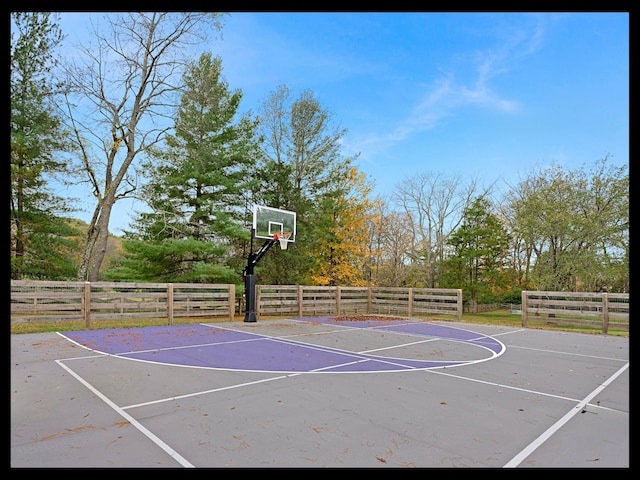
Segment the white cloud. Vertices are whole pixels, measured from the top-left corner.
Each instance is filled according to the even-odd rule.
[[[427,85],[422,97],[405,117],[397,120],[389,133],[354,136],[349,144],[345,143],[345,147],[352,152],[361,152],[364,160],[369,157],[368,153],[379,152],[389,149],[395,144],[409,138],[414,135],[438,127],[444,118],[464,114],[467,107],[479,107],[485,110],[508,114],[518,113],[522,105],[515,99],[506,98],[492,87],[492,80],[499,76],[509,74],[510,65],[537,51],[543,42],[545,31],[544,17],[532,16],[535,22],[530,28],[518,27],[510,30],[505,37],[505,30],[500,31],[501,40],[498,45],[483,51],[470,52],[462,61],[458,60],[457,65],[463,65],[456,72],[454,67],[449,67],[449,71]],[[469,81],[465,82],[457,79],[469,77]],[[465,71],[465,67],[471,65],[471,72]]]

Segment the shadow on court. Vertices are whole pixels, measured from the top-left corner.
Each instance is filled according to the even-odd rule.
[[[334,316],[295,319],[52,333],[11,335],[11,468],[214,468],[259,467],[310,468],[629,468],[629,338],[384,317],[359,321],[336,321]]]

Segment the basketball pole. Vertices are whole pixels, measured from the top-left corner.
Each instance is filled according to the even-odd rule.
[[[277,241],[276,239],[269,239],[265,241],[258,251],[254,255],[253,250],[253,240],[255,236],[255,229],[252,228],[251,235],[250,251],[247,260],[247,265],[243,271],[245,287],[246,307],[244,322],[256,322],[257,320],[255,311],[256,301],[256,281],[254,273],[254,268],[260,260],[266,253]]]

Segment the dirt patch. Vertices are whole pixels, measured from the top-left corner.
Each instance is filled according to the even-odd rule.
[[[375,315],[359,314],[350,315],[340,316],[331,317],[332,320],[337,321],[372,321],[370,320],[378,321],[382,320],[387,321],[395,321],[399,320],[406,321],[406,318],[398,317],[394,317]]]

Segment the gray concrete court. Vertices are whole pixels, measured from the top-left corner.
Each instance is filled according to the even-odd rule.
[[[74,338],[57,333],[11,335],[10,467],[15,468],[615,468],[630,468],[629,338],[446,322],[429,322],[430,331],[418,320],[404,319],[405,325],[336,324],[306,319],[222,322],[195,326],[189,337],[186,328],[157,330],[149,337],[147,328],[85,333]],[[463,336],[447,336],[457,328]]]

